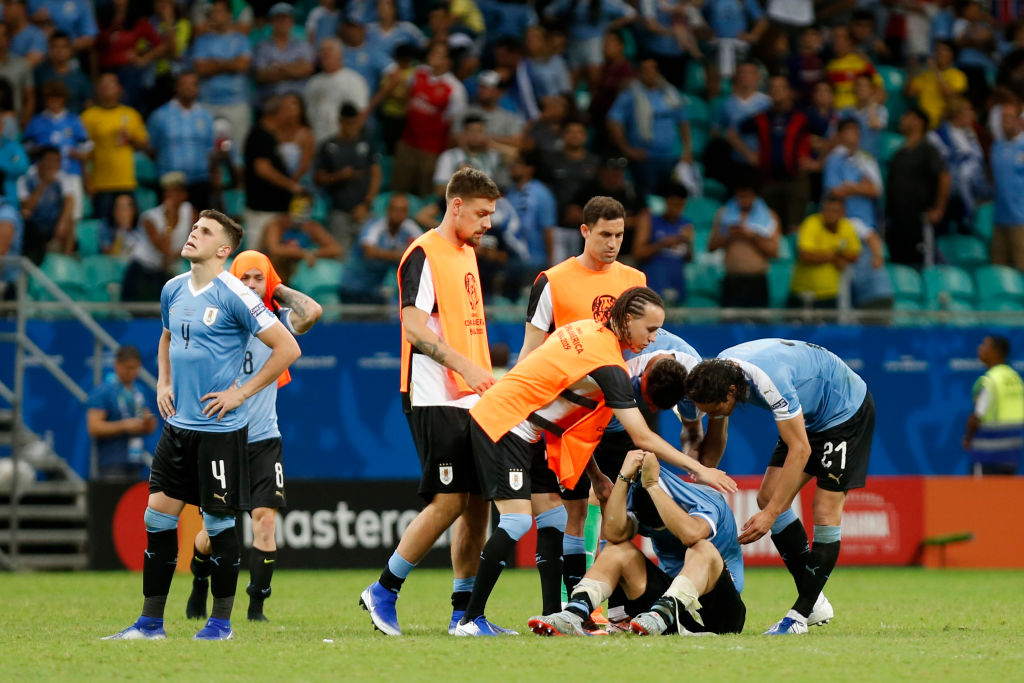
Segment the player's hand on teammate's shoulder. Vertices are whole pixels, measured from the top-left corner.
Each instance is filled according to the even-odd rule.
[[[768,510],[761,510],[749,519],[743,527],[738,539],[739,543],[744,544],[755,542],[765,535],[769,531],[777,516]]]
[[[158,386],[157,391],[157,404],[160,414],[163,419],[167,419],[175,415],[175,410],[174,405],[175,399],[173,389],[169,384],[165,386]]]
[[[722,470],[714,468],[705,467],[693,474],[694,480],[698,483],[710,486],[723,493],[731,493],[738,490],[738,484]]]
[[[487,389],[494,385],[496,381],[492,373],[481,368],[475,365],[471,365],[467,372],[463,374],[463,378],[466,382],[478,395],[482,395]]]
[[[233,386],[228,389],[221,391],[208,393],[201,398],[199,402],[204,403],[208,400],[211,401],[204,407],[203,414],[209,418],[216,414],[218,423],[226,413],[236,409],[243,404],[245,400],[245,396],[241,389],[236,382]]]

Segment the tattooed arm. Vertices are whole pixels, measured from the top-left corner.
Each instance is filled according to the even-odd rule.
[[[415,306],[407,306],[402,309],[402,322],[405,339],[418,350],[440,364],[459,374],[477,394],[481,394],[495,382],[493,375],[488,371],[478,366],[452,347],[427,326],[429,315]]]
[[[290,322],[296,334],[302,334],[306,332],[315,324],[322,314],[322,307],[310,297],[296,290],[283,285],[279,285],[274,289],[273,298],[283,307],[291,309]]]

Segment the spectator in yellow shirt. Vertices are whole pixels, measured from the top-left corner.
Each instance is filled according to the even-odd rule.
[[[110,216],[116,197],[123,193],[133,193],[137,187],[134,162],[134,150],[149,150],[149,137],[141,115],[134,109],[120,103],[122,88],[115,73],[104,73],[100,77],[96,87],[97,104],[86,109],[81,116],[82,122],[94,146],[92,151],[88,187],[93,196],[94,213],[103,219]]]
[[[861,250],[861,245],[853,225],[844,215],[844,199],[830,192],[823,200],[821,212],[807,217],[800,226],[797,239],[797,262],[792,277],[789,307],[796,308],[802,307],[808,298],[813,308],[836,308],[841,277],[846,268],[857,260]]]
[[[839,26],[834,29],[832,38],[834,57],[826,66],[826,78],[833,87],[835,95],[834,107],[838,111],[857,107],[857,102],[854,90],[855,81],[858,76],[869,76],[877,86],[884,87],[883,81],[871,61],[856,51],[848,26]]]
[[[953,44],[949,41],[936,41],[934,48],[934,57],[928,60],[928,66],[910,81],[907,91],[910,97],[916,97],[920,107],[929,117],[930,128],[935,128],[943,121],[950,100],[965,92],[968,84],[966,75],[954,65],[955,54]]]

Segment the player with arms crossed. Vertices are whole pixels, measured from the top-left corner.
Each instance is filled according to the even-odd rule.
[[[192,263],[190,271],[166,282],[161,293],[162,336],[159,343],[157,405],[166,423],[155,453],[150,480],[150,494],[144,518],[147,536],[143,573],[144,604],[140,618],[132,625],[107,639],[164,639],[163,613],[177,561],[177,533],[178,517],[186,502],[200,506],[212,546],[211,591],[214,599],[211,617],[195,637],[206,640],[225,640],[233,637],[230,620],[239,569],[239,546],[234,528],[236,511],[250,509],[247,446],[248,399],[277,379],[301,354],[294,337],[238,279],[222,269],[227,258],[242,241],[243,229],[232,219],[216,210],[202,210],[180,254]],[[240,387],[237,382],[250,338],[255,335],[272,350],[263,368]]]
[[[583,626],[590,611],[607,597],[618,595],[623,616],[633,616],[629,629],[640,635],[707,633],[741,633],[747,612],[740,596],[744,583],[744,565],[732,511],[721,494],[709,487],[688,483],[670,473],[661,471],[655,455],[636,450],[628,453],[603,512],[602,530],[609,542],[581,582],[577,586],[566,609],[555,614],[530,618],[529,627],[539,635],[592,635]],[[638,533],[651,539],[659,564],[655,566],[631,541]],[[634,481],[642,467],[640,481]]]
[[[808,626],[826,623],[835,612],[822,591],[839,557],[842,514],[847,491],[865,486],[874,427],[875,406],[864,381],[837,356],[817,344],[772,338],[748,342],[723,350],[717,358],[700,363],[687,376],[685,394],[711,418],[728,418],[739,403],[750,403],[773,413],[780,435],[757,496],[759,511],[741,528],[740,543],[753,543],[770,530],[773,542],[796,583],[799,596],[789,613],[765,633],[774,635],[805,634]],[[813,502],[814,542],[810,547],[804,527],[791,508],[795,496],[814,477],[818,482]],[[715,454],[703,464],[717,465],[720,453]]]
[[[268,621],[262,611],[264,602],[271,594],[271,581],[276,561],[275,521],[277,510],[286,505],[281,436],[278,426],[276,404],[278,389],[291,381],[288,370],[249,400],[248,451],[253,534],[253,548],[250,559],[250,581],[246,589],[250,599],[247,617],[250,621]],[[322,315],[322,308],[310,297],[284,285],[267,256],[259,252],[250,250],[237,254],[229,271],[263,301],[264,305],[295,335],[306,333]],[[206,602],[212,565],[210,558],[212,550],[209,534],[205,528],[196,535],[191,566],[193,585],[186,609],[187,618],[204,619],[207,615]],[[272,350],[254,336],[247,346],[238,382],[244,382],[261,370]]]
[[[647,287],[634,287],[623,292],[612,308],[606,323],[583,319],[557,329],[544,343],[499,380],[470,411],[473,451],[485,497],[494,501],[501,515],[497,530],[491,536],[481,553],[479,570],[465,615],[454,632],[462,636],[498,636],[484,617],[485,605],[513,546],[530,528],[532,507],[532,462],[536,454],[531,445],[540,439],[542,429],[548,441],[548,465],[568,489],[575,485],[613,413],[636,443],[668,462],[692,472],[698,480],[732,492],[737,486],[724,472],[706,467],[672,447],[649,428],[636,403],[622,353],[624,347],[639,352],[653,340],[664,319],[664,306],[659,296]],[[558,582],[541,581],[545,612],[557,611],[551,607],[559,600]]]
[[[361,592],[360,605],[369,612],[373,625],[387,635],[401,635],[395,604],[404,580],[442,534],[453,525],[451,553],[454,576],[452,600],[453,611],[448,630],[451,634],[466,608],[487,530],[490,508],[481,495],[469,435],[469,410],[484,392],[494,384],[475,248],[490,227],[500,189],[484,172],[468,167],[456,171],[446,189],[446,212],[439,227],[417,238],[406,250],[398,269],[403,334],[401,388],[403,404],[423,471],[418,492],[428,504],[406,530],[378,580]]]
[[[559,327],[578,320],[592,319],[604,324],[617,297],[628,288],[647,285],[643,272],[617,262],[625,231],[625,209],[620,202],[611,197],[597,196],[590,199],[584,207],[580,231],[584,239],[584,252],[548,269],[538,276],[531,291],[520,361],[525,358]],[[586,570],[585,522],[597,526],[598,514],[588,514],[587,498],[591,491],[590,480],[585,474],[573,490],[561,490],[541,456],[535,459],[536,470],[531,477],[534,488],[535,508],[543,511],[537,516],[538,538],[538,557],[552,555],[546,550],[542,551],[541,546],[560,546],[562,553],[562,578],[568,595]],[[597,447],[598,454],[621,442],[621,426],[613,421],[619,431],[610,433]],[[595,551],[597,534],[593,533],[591,552]]]

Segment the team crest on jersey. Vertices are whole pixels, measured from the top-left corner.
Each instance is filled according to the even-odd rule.
[[[523,470],[509,470],[509,484],[512,489],[513,490],[517,491],[521,489],[523,485]]]
[[[479,304],[480,300],[479,290],[476,278],[473,273],[467,273],[464,280],[465,286],[471,307],[475,310]]]
[[[592,303],[592,311],[593,317],[596,322],[603,323],[607,322],[610,316],[610,312],[616,300],[615,296],[604,294],[596,297]]]
[[[212,326],[218,317],[219,311],[216,307],[206,307],[204,314],[202,319],[204,324],[208,326]]]
[[[452,483],[453,479],[453,468],[451,464],[443,464],[439,466],[439,476],[441,484],[446,486]]]

